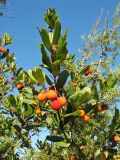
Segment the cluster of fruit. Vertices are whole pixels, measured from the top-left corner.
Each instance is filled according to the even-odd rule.
[[[40,102],[47,101],[45,100],[50,100],[51,102],[51,106],[53,110],[61,110],[59,109],[67,104],[67,102],[66,97],[62,96],[58,96],[60,95],[55,91],[51,89],[49,89],[49,90],[45,92],[45,91],[40,92],[37,97]]]
[[[84,71],[84,75],[87,76],[93,72],[93,71],[90,67],[85,73]]]
[[[5,52],[6,51],[4,47],[2,46],[0,46],[0,52]]]
[[[102,105],[99,105],[98,108],[98,112],[102,112],[102,111],[110,109],[108,108],[110,107],[106,104]]]
[[[88,122],[90,120],[90,116],[87,114],[85,112],[82,108],[80,111],[79,109],[80,114],[80,118],[81,116],[84,122]]]

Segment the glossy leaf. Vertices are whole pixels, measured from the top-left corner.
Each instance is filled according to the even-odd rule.
[[[54,142],[59,142],[63,140],[64,140],[64,138],[59,136],[47,136],[46,139],[47,140]]]
[[[82,70],[81,68],[80,74],[82,74],[86,72],[89,68],[91,66],[85,66]]]
[[[60,37],[61,31],[61,26],[59,18],[57,21],[56,19],[55,26],[53,36],[52,44],[58,44],[58,41]]]
[[[70,145],[70,143],[62,142],[58,142],[55,144],[64,148],[71,146]]]
[[[52,64],[50,60],[50,58],[45,49],[43,44],[39,44],[40,48],[41,48],[42,60],[43,64],[47,65],[50,69],[51,72],[52,70]]]
[[[40,34],[43,42],[47,49],[51,52],[52,52],[51,45],[48,32],[47,33],[46,29],[42,28],[41,30],[38,28]]]
[[[56,84],[57,88],[62,88],[65,84],[69,75],[69,72],[67,70],[63,70],[59,75],[58,79]]]
[[[59,73],[60,71],[60,60],[56,60],[58,61],[53,62],[52,67],[53,65],[53,73],[56,77]]]
[[[68,29],[67,29],[63,36],[61,38],[58,43],[58,48],[56,54],[56,59],[60,59],[61,60],[65,59],[66,55],[67,55],[68,51],[66,47],[67,45],[66,38]]]

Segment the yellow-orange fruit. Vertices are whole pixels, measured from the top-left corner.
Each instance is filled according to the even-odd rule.
[[[83,118],[84,122],[88,122],[90,119],[89,115],[87,114],[83,116]]]
[[[28,139],[28,144],[31,144],[32,143],[30,139]]]
[[[5,51],[4,47],[0,46],[0,52],[5,52]]]
[[[14,128],[13,129],[13,130],[16,134],[17,130]]]
[[[98,112],[102,112],[104,110],[102,106],[100,104],[98,107]]]
[[[117,142],[120,140],[120,137],[117,135],[114,136],[114,141]]]
[[[59,97],[58,100],[60,101],[61,105],[61,106],[65,106],[67,103],[66,97]]]
[[[79,109],[80,115],[82,118],[85,114],[85,111],[81,109],[80,111]]]
[[[45,95],[47,95],[47,99],[50,100],[56,99],[57,97],[57,93],[53,90],[48,90],[47,94]]]
[[[41,113],[41,110],[40,109],[36,109],[35,112],[37,115]]]
[[[46,100],[47,96],[45,92],[40,92],[37,97],[37,99],[41,102],[42,102]]]
[[[25,87],[20,83],[18,84],[17,84],[16,88],[19,90],[20,90]]]

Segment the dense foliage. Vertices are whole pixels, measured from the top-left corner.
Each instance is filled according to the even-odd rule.
[[[119,30],[120,24],[120,19],[119,15],[120,11],[120,5],[117,5],[113,19],[113,26],[109,27],[107,17],[105,20],[105,24],[101,30],[99,29],[100,23],[100,17],[88,36],[86,35],[82,36],[83,40],[83,46],[80,51],[80,55],[70,55],[67,48],[67,36],[68,28],[63,34],[61,30],[61,24],[55,9],[48,9],[45,14],[44,19],[47,25],[48,29],[42,28],[38,28],[38,29],[42,42],[39,42],[39,46],[41,51],[42,63],[39,67],[36,67],[27,71],[16,66],[14,54],[11,54],[8,48],[8,44],[12,43],[13,39],[6,33],[0,39],[0,158],[4,160],[25,160],[29,159],[34,160],[42,159],[63,160],[73,160],[77,159],[84,160],[102,160],[106,159],[110,160],[119,158],[120,152],[120,115],[118,106],[120,99],[120,67],[116,59],[120,57],[120,34]],[[37,148],[32,147],[32,142],[31,137],[39,135],[44,128],[48,130],[48,135],[44,141],[38,137],[36,146]]]

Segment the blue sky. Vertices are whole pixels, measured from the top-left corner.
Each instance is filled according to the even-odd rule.
[[[47,8],[56,8],[57,11],[60,17],[62,25],[62,30],[63,32],[67,26],[69,28],[68,37],[68,47],[69,53],[78,54],[79,54],[78,49],[80,49],[82,45],[81,36],[83,34],[88,33],[100,14],[103,7],[103,20],[106,15],[107,15],[109,10],[109,17],[111,18],[114,12],[114,10],[116,6],[119,2],[119,0],[19,0],[11,1],[13,0],[8,0],[8,12],[10,12],[6,15],[8,16],[0,17],[0,36],[2,36],[4,32],[8,32],[13,38],[14,39],[14,43],[13,44],[9,46],[11,52],[15,53],[16,61],[19,67],[23,67],[25,69],[29,69],[39,65],[41,62],[40,50],[38,46],[37,40],[41,40],[37,29],[36,28],[37,26],[41,27],[45,26],[44,19],[43,21],[43,16]],[[49,133],[48,132],[43,131],[44,136]],[[35,137],[33,139],[35,142]],[[43,135],[41,138],[43,139]]]
[[[9,13],[4,17],[0,17],[0,36],[2,36],[4,32],[8,31],[10,35],[14,38],[14,42],[13,44],[9,46],[11,52],[15,53],[16,58],[17,58],[16,62],[17,62],[19,67],[23,67],[25,69],[29,69],[39,65],[41,63],[40,50],[37,43],[37,40],[41,40],[37,29],[35,28],[38,26],[40,27],[45,26],[44,19],[43,21],[43,16],[47,8],[56,8],[57,11],[60,17],[62,24],[62,30],[64,31],[67,26],[69,28],[68,37],[68,45],[69,53],[79,54],[78,53],[78,49],[80,49],[82,45],[81,36],[81,34],[88,33],[100,14],[103,7],[104,11],[103,16],[103,19],[107,14],[109,10],[109,17],[111,18],[114,12],[114,10],[119,1],[120,0],[22,0],[16,1],[8,0],[8,5],[7,3]],[[11,19],[9,16],[11,16],[12,15]]]

